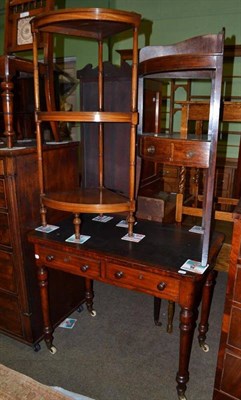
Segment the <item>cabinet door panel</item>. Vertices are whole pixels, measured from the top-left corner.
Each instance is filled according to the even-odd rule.
[[[4,293],[0,293],[0,316],[1,314],[0,323],[0,327],[3,331],[10,332],[19,336],[22,336],[22,325],[20,316],[20,312],[18,304],[18,300],[14,297],[10,295],[8,295]]]
[[[241,387],[240,383],[241,379],[241,359],[235,356],[235,354],[227,353],[226,352],[225,359],[224,368],[222,381],[221,390],[236,399],[240,399],[241,397]]]
[[[9,227],[8,214],[4,213],[0,213],[0,224],[1,228],[0,233],[0,244],[8,246],[11,246],[11,240]]]
[[[0,159],[0,175],[4,175],[4,163],[2,159]]]
[[[128,195],[129,191],[129,143],[130,139],[129,130],[129,124],[114,123],[109,123],[103,125],[104,135],[104,186],[112,190]],[[131,79],[131,67],[127,64],[120,68],[113,65],[106,61],[103,68],[104,78],[104,110],[112,112],[118,111],[125,112],[129,112],[131,107],[130,101]],[[81,132],[83,151],[83,160],[82,183],[83,187],[96,187],[98,184],[99,167],[98,140],[98,130],[94,123],[83,123]],[[80,97],[81,109],[84,111],[92,111],[98,108],[98,72],[96,68],[93,69],[85,68],[79,71],[77,75],[80,80]]]
[[[232,346],[241,350],[240,332],[241,320],[241,309],[237,307],[233,306],[231,310],[230,327],[230,329],[228,339],[228,344]]]
[[[16,285],[14,277],[14,273],[13,258],[12,254],[11,254],[4,252],[0,252],[0,289],[4,289],[11,292],[16,292]]]
[[[4,208],[8,207],[6,205],[5,190],[5,184],[4,179],[0,179],[0,208]]]

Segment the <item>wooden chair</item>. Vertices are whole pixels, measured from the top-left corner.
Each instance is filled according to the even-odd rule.
[[[45,11],[51,11],[54,7],[54,0],[50,0],[46,1],[42,0],[5,0],[5,27],[4,54],[0,56],[0,75],[2,94],[1,92],[2,99],[4,123],[5,129],[4,134],[6,137],[6,144],[9,148],[13,147],[15,135],[13,124],[13,116],[14,112],[13,107],[14,86],[13,79],[18,73],[24,73],[33,74],[33,65],[32,61],[26,58],[20,58],[14,54],[23,51],[32,51],[32,38],[30,20],[35,16]],[[48,109],[54,109],[54,85],[52,79],[44,79],[45,84],[46,104]],[[45,43],[51,39],[46,35],[41,43],[41,47],[45,47],[44,57],[49,69],[53,68],[51,60],[52,48],[51,44],[44,46]],[[51,122],[51,126],[55,140],[59,140],[59,136],[55,124]],[[48,73],[48,77],[52,77],[52,73]]]
[[[203,133],[203,127],[204,121],[208,121],[210,109],[209,102],[187,101],[182,104],[181,127],[182,134],[185,135],[188,131],[188,126],[190,121],[195,121],[195,131],[196,135],[201,137]],[[181,223],[184,215],[188,215],[198,217],[202,217],[203,209],[197,204],[202,204],[203,200],[203,195],[200,195],[199,190],[199,171],[197,172],[196,187],[193,194],[194,199],[191,197],[192,204],[190,204],[190,198],[185,201],[184,195],[183,184],[181,184],[185,178],[185,168],[180,172],[184,175],[180,177],[180,188],[176,203],[176,221]],[[241,102],[225,102],[222,104],[221,121],[226,122],[234,122],[241,123]],[[239,194],[237,190],[240,186],[241,164],[241,149],[239,152],[239,157],[236,183],[237,189],[236,188],[237,197],[235,198],[231,198],[217,197],[214,201],[214,205],[226,205],[232,208],[238,204]],[[214,209],[214,219],[232,222],[233,221],[232,212]]]
[[[218,133],[222,79],[224,31],[216,35],[206,35],[197,37],[169,46],[148,46],[140,50],[139,61],[139,98],[138,103],[139,113],[139,121],[138,132],[140,136],[140,155],[144,159],[169,165],[176,165],[183,169],[187,167],[202,168],[206,171],[204,188],[202,221],[203,237],[201,264],[206,266],[210,261],[209,255],[212,251],[210,246],[211,224],[213,216],[213,199]],[[208,134],[204,137],[190,133],[181,126],[179,134],[169,133],[169,135],[153,132],[143,134],[143,116],[144,110],[143,103],[145,82],[147,78],[154,79],[166,79],[205,80],[211,81],[210,104],[208,127]],[[204,333],[207,328],[206,324],[209,313],[212,295],[210,294],[209,304],[203,304],[205,317],[201,317],[199,326]],[[154,322],[159,325],[159,318],[161,299],[154,298]],[[172,331],[172,321],[175,303],[169,302],[168,332]],[[202,339],[200,344],[206,352],[208,348]],[[182,197],[182,192],[177,197]],[[174,242],[169,246],[175,246]]]

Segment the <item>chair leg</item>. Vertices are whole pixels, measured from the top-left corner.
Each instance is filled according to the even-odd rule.
[[[169,301],[168,304],[168,316],[167,331],[168,333],[172,333],[173,329],[173,321],[175,310],[175,302],[173,301]]]
[[[154,322],[156,326],[161,326],[162,324],[160,320],[159,319],[160,315],[161,303],[161,299],[156,297],[154,297]]]
[[[172,333],[173,329],[173,321],[175,310],[175,302],[173,301],[169,301],[168,304],[168,314],[167,331],[168,333]],[[161,298],[154,297],[154,321],[156,326],[161,326],[162,324],[162,322],[160,320]]]

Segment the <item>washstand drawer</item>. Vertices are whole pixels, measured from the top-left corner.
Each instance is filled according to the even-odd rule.
[[[163,138],[159,137],[145,136],[140,139],[140,153],[141,157],[161,163],[172,163],[176,165],[180,165],[193,167],[200,168],[208,168],[209,162],[210,142],[190,140],[172,139]]]
[[[0,251],[0,289],[2,289],[11,292],[16,293],[17,289],[15,280],[14,273],[13,254],[5,252],[4,251]]]
[[[147,272],[132,268],[124,267],[121,265],[113,263],[108,263],[106,269],[106,278],[112,281],[116,281],[134,289],[143,289],[152,294],[155,295],[161,294],[164,299],[166,297],[170,300],[174,301],[178,299],[179,289],[179,281],[170,277],[163,277],[156,274]]]
[[[41,262],[45,265],[54,268],[55,266],[67,272],[73,273],[90,278],[98,278],[100,275],[100,261],[95,260],[85,257],[80,257],[70,254],[72,253],[63,252],[42,247],[39,247],[39,254],[35,254],[35,258]]]
[[[4,179],[1,179],[0,177],[0,208],[6,208],[7,206],[6,202],[5,189],[5,183]]]

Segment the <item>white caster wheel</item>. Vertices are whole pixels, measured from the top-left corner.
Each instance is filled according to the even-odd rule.
[[[52,355],[56,354],[57,350],[58,349],[54,346],[51,346],[49,350]]]
[[[204,343],[200,345],[201,349],[205,352],[209,352],[210,349],[208,344],[206,343]]]
[[[178,399],[181,400],[187,400],[186,396],[183,394],[179,395],[178,394]]]
[[[96,311],[94,310],[93,309],[90,313],[91,316],[94,317],[97,315]]]

